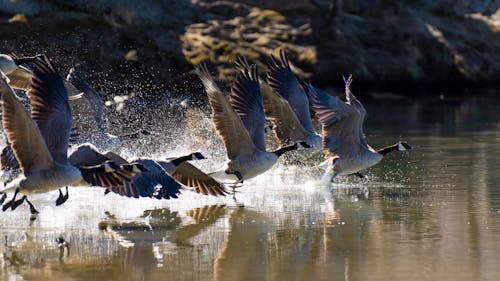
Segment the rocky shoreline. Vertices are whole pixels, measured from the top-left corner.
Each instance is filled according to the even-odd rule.
[[[28,55],[43,52],[55,59],[64,74],[75,65],[97,89],[107,93],[151,92],[180,91],[189,94],[198,88],[191,82],[196,80],[192,73],[193,65],[208,59],[218,71],[222,80],[230,80],[232,76],[232,61],[237,54],[242,54],[263,66],[270,54],[276,54],[279,48],[285,47],[298,74],[320,86],[342,87],[341,74],[353,73],[358,90],[393,91],[408,96],[438,94],[442,92],[459,93],[465,88],[476,87],[497,88],[500,71],[500,37],[497,33],[500,28],[500,1],[444,1],[341,1],[282,1],[156,1],[108,0],[104,1],[60,0],[51,1],[29,0],[20,1],[0,0],[0,21],[1,51]]]

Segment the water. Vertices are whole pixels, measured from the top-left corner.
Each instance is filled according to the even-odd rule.
[[[500,118],[497,112],[499,100],[489,97],[458,100],[432,99],[416,102],[401,100],[373,100],[366,104],[368,115],[365,125],[369,143],[378,148],[404,139],[414,146],[413,152],[389,154],[381,163],[365,172],[367,179],[361,180],[354,177],[339,178],[331,188],[317,185],[322,172],[315,168],[280,164],[273,170],[257,178],[246,182],[236,195],[236,201],[231,197],[224,198],[206,197],[186,192],[177,200],[166,201],[129,199],[110,194],[103,196],[103,189],[78,187],[70,188],[70,199],[62,207],[53,207],[58,192],[32,198],[41,213],[36,221],[30,223],[28,210],[24,205],[14,212],[0,213],[0,280],[500,280],[500,132]],[[190,150],[195,141],[190,136],[188,145],[172,144],[156,150],[155,155],[169,155]],[[206,171],[221,162],[220,148],[202,150],[215,160],[200,162]],[[69,242],[69,247],[58,247],[56,241],[60,236]],[[215,139],[211,145],[216,146],[221,144]]]

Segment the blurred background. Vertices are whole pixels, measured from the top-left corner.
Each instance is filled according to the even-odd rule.
[[[151,0],[104,0],[100,1],[66,0],[0,0],[0,48],[3,53],[14,52],[19,55],[45,53],[56,60],[63,73],[73,66],[78,66],[92,84],[104,91],[117,93],[141,90],[154,93],[172,91],[174,84],[189,81],[186,76],[201,60],[208,60],[219,69],[221,79],[231,79],[232,63],[236,55],[244,55],[254,62],[265,63],[270,54],[277,54],[278,48],[286,48],[297,73],[320,86],[342,87],[341,74],[353,73],[355,80],[354,88],[396,92],[406,96],[462,94],[471,88],[495,88],[500,70],[500,36],[496,33],[500,26],[500,1],[486,0],[435,0],[431,1],[349,0],[273,0],[269,1]]]

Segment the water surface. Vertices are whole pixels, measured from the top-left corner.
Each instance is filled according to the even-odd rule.
[[[32,198],[41,213],[35,222],[30,222],[27,207],[23,206],[13,212],[0,213],[0,280],[500,280],[500,128],[497,99],[487,97],[451,100],[438,98],[421,101],[375,99],[367,103],[368,116],[365,125],[368,141],[376,148],[404,139],[414,146],[413,152],[389,154],[380,164],[366,171],[367,179],[361,180],[354,177],[339,177],[330,188],[317,184],[322,172],[314,167],[279,164],[276,168],[257,178],[247,181],[235,196],[224,198],[206,197],[186,192],[176,200],[167,201],[126,199],[112,194],[103,196],[103,189],[76,187],[70,189],[70,199],[62,207],[53,207],[58,192]],[[187,145],[172,143],[154,153],[163,156],[200,148],[194,145],[193,133],[185,132]],[[200,164],[206,170],[210,170],[224,159],[217,140],[203,151],[214,159]],[[68,247],[58,247],[56,241],[60,236],[70,243]],[[134,154],[130,148],[122,152]]]

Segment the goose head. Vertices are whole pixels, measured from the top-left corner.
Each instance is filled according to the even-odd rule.
[[[307,143],[308,142],[302,141],[298,141],[297,144],[297,150],[306,149],[313,147]]]
[[[406,141],[401,141],[399,142],[398,143],[398,150],[401,151],[411,150],[412,148],[411,144],[410,146]]]
[[[190,160],[200,160],[207,159],[199,152],[195,152],[191,154],[192,159]]]

